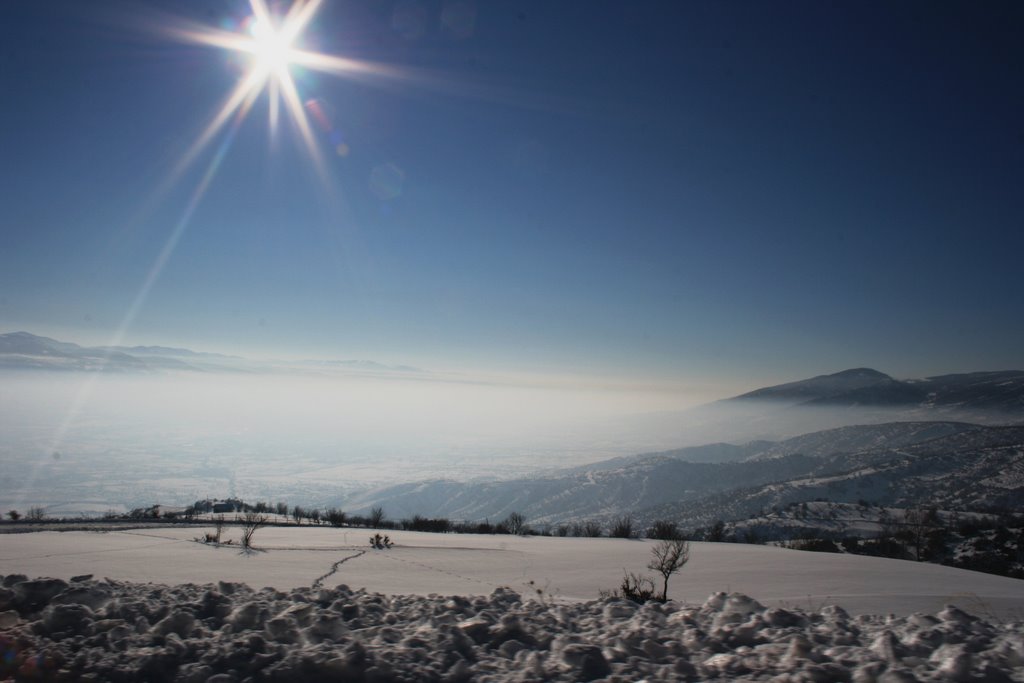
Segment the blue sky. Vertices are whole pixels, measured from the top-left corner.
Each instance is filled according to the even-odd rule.
[[[743,387],[868,365],[901,377],[1024,366],[1021,269],[1024,181],[1024,8],[1019,3],[745,2],[325,2],[301,40],[308,49],[394,67],[403,77],[357,79],[291,68],[301,99],[317,102],[329,125],[313,124],[327,173],[319,175],[285,114],[272,137],[265,91],[229,142],[223,130],[164,194],[157,191],[248,66],[244,57],[176,40],[166,31],[179,18],[216,28],[246,18],[247,2],[96,2],[11,2],[0,4],[0,188],[0,332],[24,329],[84,343],[105,343],[121,329],[124,343],[158,343],[253,355],[359,358],[437,368]],[[177,225],[183,232],[147,295],[131,308]],[[221,146],[227,151],[193,213],[187,204]]]

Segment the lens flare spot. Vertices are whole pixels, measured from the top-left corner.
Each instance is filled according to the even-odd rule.
[[[321,100],[317,99],[311,99],[306,102],[304,106],[308,114],[323,132],[330,132],[333,127],[325,106]]]
[[[350,152],[350,148],[347,144],[343,143],[338,143],[335,148],[337,155],[341,157],[347,157]]]
[[[369,184],[371,192],[380,199],[385,201],[394,200],[402,194],[405,177],[404,172],[394,163],[388,162],[374,167],[371,172]]]

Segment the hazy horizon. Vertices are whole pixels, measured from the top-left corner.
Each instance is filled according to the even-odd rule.
[[[1019,414],[963,413],[954,408],[932,411],[906,406],[795,406],[789,402],[753,401],[679,404],[679,392],[565,382],[527,383],[416,371],[298,363],[261,364],[234,358],[220,368],[181,356],[205,370],[130,370],[112,365],[109,370],[0,369],[0,458],[8,475],[0,491],[0,504],[14,509],[43,504],[52,514],[97,513],[156,504],[185,505],[199,499],[238,496],[248,500],[288,500],[316,506],[344,505],[351,497],[380,486],[439,479],[463,481],[530,477],[613,458],[720,442],[740,445],[758,439],[780,439],[839,426],[909,420],[1019,421]]]

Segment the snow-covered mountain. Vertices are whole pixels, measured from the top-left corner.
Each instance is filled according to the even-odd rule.
[[[964,510],[994,507],[1020,509],[1024,504],[1024,426],[967,428],[917,443],[879,447],[818,456],[806,474],[795,477],[782,477],[771,483],[713,493],[703,499],[658,505],[639,512],[640,519],[674,519],[689,525],[702,525],[717,519],[731,520],[749,517],[769,508],[818,499],[836,502],[859,502],[907,507],[936,505],[947,509]]]
[[[702,449],[686,449],[615,459],[540,476],[493,482],[430,481],[392,486],[361,494],[345,502],[354,511],[381,505],[394,518],[417,514],[467,520],[499,519],[515,510],[534,523],[555,523],[585,519],[606,520],[629,513],[642,525],[663,518],[694,526],[716,519],[738,519],[760,511],[763,507],[824,497],[854,502],[861,499],[888,504],[918,504],[942,500],[952,507],[1024,504],[1024,427],[995,427],[949,422],[917,422],[853,426],[813,433],[780,442],[756,442],[730,450],[716,444],[710,451],[713,456],[725,452],[743,459],[730,462],[689,462]]]

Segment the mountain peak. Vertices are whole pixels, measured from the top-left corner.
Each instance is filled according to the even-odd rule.
[[[796,403],[821,400],[882,385],[894,385],[899,383],[888,375],[870,368],[854,368],[827,375],[820,375],[811,378],[755,390],[739,396],[733,399],[785,401]]]
[[[862,367],[844,370],[830,375],[826,375],[826,377],[849,378],[857,377],[864,378],[872,378],[880,380],[893,380],[891,376],[871,368]]]

